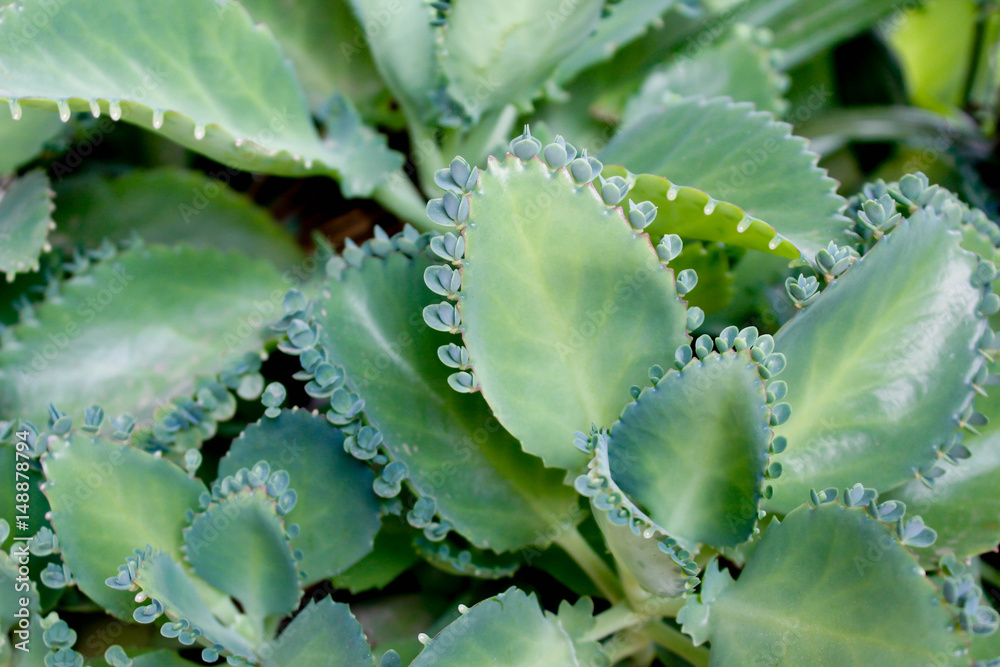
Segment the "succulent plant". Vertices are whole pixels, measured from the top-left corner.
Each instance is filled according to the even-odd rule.
[[[975,174],[996,131],[998,80],[987,44],[999,25],[988,1],[969,18],[977,39],[962,96],[968,117],[900,104],[860,109],[826,84],[857,73],[838,62],[854,47],[882,65],[891,46],[914,81],[922,71],[899,31],[931,31],[887,0],[784,1],[568,0],[174,0],[23,0],[0,7],[0,94],[11,110],[0,129],[0,325],[0,667],[364,666],[781,664],[1000,665],[1000,561],[1000,438],[997,421],[1000,232],[988,184]],[[922,146],[947,127],[949,168],[923,156],[869,170],[858,138]]]

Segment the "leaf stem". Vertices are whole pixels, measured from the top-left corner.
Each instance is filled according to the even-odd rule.
[[[617,637],[612,639],[602,645],[602,649],[608,657],[610,664],[616,664],[625,659],[635,655],[649,648],[650,644],[649,640],[640,634],[632,633]]]
[[[570,556],[591,579],[605,597],[613,604],[617,604],[625,598],[619,581],[613,570],[607,564],[593,549],[582,536],[577,529],[573,528],[564,532],[554,542]]]
[[[653,642],[683,658],[696,667],[707,667],[709,663],[709,652],[705,647],[694,646],[690,638],[664,622],[657,620],[653,620],[646,624],[642,631],[643,635]]]
[[[581,637],[583,641],[595,641],[604,638],[628,628],[636,628],[643,621],[626,603],[619,603],[600,613],[595,616],[595,626]]]

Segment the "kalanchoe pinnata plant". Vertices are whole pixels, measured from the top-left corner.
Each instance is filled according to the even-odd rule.
[[[0,173],[0,485],[0,667],[300,667],[874,665],[1000,667],[1000,391],[999,225],[991,173],[1000,95],[997,3],[984,0],[961,8],[933,0],[917,11],[890,0],[173,0],[18,0],[0,7]]]

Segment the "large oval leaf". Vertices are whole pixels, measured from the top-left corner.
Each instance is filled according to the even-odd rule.
[[[585,460],[572,445],[572,433],[614,421],[621,412],[629,386],[644,384],[649,367],[668,358],[678,346],[687,342],[685,303],[678,298],[673,272],[661,262],[647,236],[632,229],[619,208],[608,207],[590,183],[578,184],[565,168],[554,170],[535,158],[524,162],[510,153],[502,163],[492,159],[469,198],[469,224],[463,229],[465,260],[461,260],[460,327],[479,386],[497,418],[520,440],[525,450],[542,457],[547,465],[578,470]]]
[[[540,461],[522,452],[516,440],[496,421],[480,396],[456,393],[448,385],[449,370],[438,361],[438,349],[449,342],[449,337],[424,325],[420,311],[435,299],[423,284],[424,271],[434,263],[423,254],[411,258],[395,251],[383,258],[365,256],[359,268],[349,268],[326,283],[326,295],[320,300],[318,318],[324,330],[323,341],[332,362],[344,366],[349,383],[365,401],[365,417],[383,434],[383,445],[393,460],[407,464],[410,483],[419,496],[433,501],[430,508],[478,547],[502,551],[518,549],[536,541],[576,507],[577,500],[571,488],[562,485],[560,473],[545,470]],[[501,507],[506,520],[495,520]]]
[[[593,431],[583,444],[594,454],[588,473],[576,479],[576,489],[589,497],[609,549],[646,589],[664,597],[678,596],[698,581],[692,578],[700,568],[691,558],[705,543],[717,548],[736,547],[755,534],[771,442],[769,405],[777,398],[765,391],[762,377],[772,377],[771,368],[779,371],[780,357],[767,357],[770,337],[757,338],[756,330],[748,329],[738,335],[734,326],[725,341],[720,336],[718,347],[724,353],[710,352],[712,340],[704,336],[696,343],[702,358],[682,363],[688,347],[678,349],[678,367],[658,378],[663,369],[653,368],[654,387],[643,390],[608,432]]]
[[[864,509],[830,503],[815,508],[803,506],[769,528],[736,581],[716,564],[709,567],[699,597],[692,597],[678,618],[697,642],[711,641],[711,666],[762,664],[762,660],[781,665],[845,665],[854,664],[903,665],[969,665],[970,660],[960,652],[968,647],[968,638],[956,631],[957,617],[944,603],[936,586],[924,576],[915,556],[900,544],[890,527],[867,516]]]
[[[320,174],[338,176],[347,195],[367,195],[403,160],[385,147],[385,141],[359,122],[340,123],[333,135],[323,139],[317,134],[300,86],[269,30],[256,28],[246,10],[234,0],[179,0],[168,4],[151,0],[124,0],[120,2],[77,0],[61,5],[55,13],[44,0],[26,0],[5,6],[0,14],[0,59],[4,64],[4,77],[0,85],[0,98],[9,101],[15,118],[21,105],[57,108],[65,121],[73,110],[104,113],[158,132],[195,151],[241,169],[293,176]]]
[[[711,355],[678,371],[672,370],[625,409],[620,420],[611,427],[607,443],[608,468],[616,484],[666,532],[691,548],[700,542],[718,547],[735,546],[749,538],[756,524],[771,436],[768,420],[767,398],[763,383],[748,350]]]
[[[133,596],[106,586],[105,582],[136,548],[142,549],[149,545],[180,561],[183,528],[187,525],[186,511],[198,509],[200,494],[206,492],[205,486],[168,461],[123,444],[115,444],[96,437],[73,433],[65,442],[50,443],[50,452],[41,458],[47,482],[44,490],[51,507],[51,523],[59,538],[63,559],[70,569],[81,591],[118,618],[130,619],[135,605]]]
[[[141,420],[151,416],[157,402],[192,393],[195,375],[215,375],[229,361],[246,352],[260,350],[268,334],[265,327],[277,314],[287,284],[269,263],[211,249],[170,248],[150,246],[133,249],[100,263],[60,285],[60,295],[37,306],[35,316],[12,328],[0,349],[0,409],[5,415],[20,416],[42,424],[50,401],[72,417],[79,417],[90,404],[100,403],[111,416],[126,412]]]
[[[985,361],[977,346],[988,324],[979,311],[985,290],[973,284],[978,259],[960,247],[960,238],[937,213],[927,209],[902,222],[843,276],[830,285],[814,302],[782,328],[775,337],[776,349],[786,356],[787,399],[794,409],[788,422],[776,428],[776,433],[787,438],[788,448],[783,457],[784,475],[774,483],[774,498],[765,505],[772,511],[787,512],[812,488],[843,487],[856,481],[883,491],[914,477],[919,468],[936,460],[940,448],[958,426],[959,417],[973,399],[972,378]]]
[[[347,454],[343,449],[344,435],[324,418],[303,410],[284,411],[274,418],[267,417],[247,427],[219,463],[219,478],[235,474],[240,468],[251,468],[260,460],[266,460],[274,470],[288,471],[291,486],[297,493],[298,501],[286,517],[286,522],[300,525],[301,532],[294,545],[304,554],[300,566],[308,586],[346,570],[371,551],[380,526],[378,499],[372,490],[374,475],[370,468]]]

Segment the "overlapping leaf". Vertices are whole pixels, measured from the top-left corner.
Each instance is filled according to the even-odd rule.
[[[687,339],[685,305],[678,299],[673,273],[664,267],[646,236],[637,236],[620,211],[605,206],[591,185],[577,185],[567,170],[552,171],[537,159],[522,162],[511,154],[502,162],[492,162],[469,199],[471,224],[463,231],[466,245],[460,300],[461,329],[479,386],[497,418],[520,440],[525,450],[542,457],[548,465],[574,469],[584,462],[571,443],[572,433],[615,420],[626,402],[624,392],[630,386],[643,383],[650,366],[662,361]]]
[[[64,127],[57,113],[42,110],[28,109],[22,111],[22,116],[19,121],[0,113],[0,174],[6,174],[13,171],[37,156],[47,143],[63,131]]]
[[[846,202],[836,192],[836,182],[816,166],[818,156],[808,150],[805,141],[790,134],[790,125],[776,122],[771,115],[725,99],[684,98],[656,113],[648,114],[620,131],[600,156],[604,162],[624,166],[638,175],[634,200],[650,199],[661,208],[651,233],[673,232],[672,223],[686,225],[678,234],[758,248],[770,225],[778,235],[768,239],[768,249],[793,258],[784,240],[808,258],[832,240],[842,245],[847,242],[848,220],[840,213]],[[739,242],[743,232],[750,234],[746,241]]]
[[[240,4],[244,6],[256,22],[264,23],[274,34],[284,51],[291,59],[310,105],[314,111],[321,110],[334,94],[346,95],[367,118],[374,111],[384,93],[384,87],[375,68],[366,39],[370,34],[379,32],[384,27],[380,24],[363,28],[354,18],[349,0],[314,0],[307,2],[284,0],[241,0]]]
[[[790,443],[782,460],[785,472],[775,484],[770,510],[788,512],[811,488],[842,487],[855,481],[885,491],[915,476],[920,468],[935,461],[972,399],[971,380],[984,361],[977,344],[988,326],[979,311],[984,289],[973,284],[978,258],[960,248],[960,235],[932,210],[921,210],[885,237],[846,274],[828,287],[809,307],[784,326],[775,337],[776,349],[787,357],[788,402],[794,407],[790,420],[775,430]]]
[[[280,268],[286,269],[303,260],[302,252],[291,235],[276,224],[271,216],[244,196],[228,188],[225,183],[196,172],[169,168],[135,170],[114,178],[88,174],[67,179],[56,185],[57,207],[54,216],[59,226],[52,243],[69,251],[77,247],[97,247],[105,237],[115,241],[125,241],[135,234],[148,243],[177,244],[240,251],[251,257],[267,258]]]
[[[275,507],[275,501],[261,488],[240,490],[221,497],[195,516],[184,532],[184,554],[194,573],[211,586],[228,594],[239,602],[242,610],[260,628],[276,627],[278,620],[294,611],[302,594],[297,565],[288,541],[285,524]]]
[[[43,459],[46,481],[45,492],[51,506],[51,521],[60,541],[63,559],[73,573],[80,589],[118,618],[130,619],[135,605],[131,595],[106,587],[105,582],[135,549],[149,545],[179,560],[181,556],[182,530],[187,523],[185,512],[198,508],[199,495],[206,491],[204,485],[171,463],[127,445],[115,444],[96,437],[73,433],[63,445],[55,446]]]
[[[343,448],[344,434],[323,418],[303,410],[282,411],[276,418],[266,418],[249,426],[234,442],[219,464],[219,477],[232,475],[242,468],[250,468],[263,459],[275,470],[285,470],[298,497],[297,505],[286,515],[286,522],[300,526],[300,534],[294,545],[304,554],[300,566],[309,585],[344,571],[371,551],[375,535],[379,531],[378,500],[372,490],[374,475],[369,468],[346,453]]]
[[[5,274],[7,280],[11,282],[16,274],[39,269],[39,255],[49,246],[48,237],[55,224],[51,216],[54,205],[48,179],[43,171],[35,170],[6,184],[0,184],[0,274]]]
[[[867,516],[865,510],[831,503],[816,508],[801,506],[782,521],[771,525],[736,581],[715,563],[709,567],[698,597],[692,597],[678,618],[697,643],[711,641],[711,665],[753,664],[763,656],[777,664],[861,664],[910,665],[921,664],[968,665],[968,637],[956,632],[957,616],[944,603],[936,586],[925,577],[914,555],[901,544],[892,527]]]
[[[555,0],[453,0],[447,14],[439,56],[440,65],[448,80],[448,92],[473,121],[477,121],[484,111],[511,103],[524,107],[529,105],[556,67],[597,25],[604,3],[600,0],[578,0],[572,3]]]
[[[241,169],[293,176],[324,174],[338,177],[347,195],[367,195],[402,162],[373,131],[356,121],[336,123],[340,131],[321,140],[314,126],[300,86],[268,29],[255,27],[247,11],[234,0],[181,0],[167,4],[149,0],[132,0],[110,3],[93,0],[72,0],[50,15],[51,7],[41,0],[26,0],[3,7],[0,26],[0,59],[5,65],[0,97],[9,101],[15,118],[23,105],[57,109],[65,121],[73,111],[88,111],[110,115],[158,132],[191,149]]]
[[[194,375],[213,375],[242,353],[259,350],[270,333],[265,329],[280,307],[280,298],[288,286],[272,265],[237,254],[209,249],[150,247],[130,249],[73,277],[59,286],[60,297],[40,304],[33,315],[11,329],[0,348],[0,411],[44,424],[50,402],[75,418],[96,401],[112,416],[127,412],[139,420],[150,417],[157,402],[192,393]]]
[[[449,370],[438,360],[438,348],[448,343],[448,336],[430,329],[420,319],[421,310],[436,298],[423,284],[423,271],[433,263],[424,255],[411,258],[395,251],[383,259],[366,256],[359,268],[346,269],[340,279],[328,280],[327,295],[319,304],[324,341],[332,362],[344,366],[349,383],[365,401],[365,419],[382,433],[382,444],[393,460],[406,464],[411,486],[430,505],[420,507],[437,514],[478,547],[501,551],[517,549],[532,543],[577,504],[571,489],[561,484],[561,474],[545,470],[538,460],[521,452],[517,442],[499,425],[479,396],[460,394],[448,387]],[[498,510],[509,519],[495,521]]]
[[[627,103],[622,121],[626,125],[645,115],[668,105],[678,97],[701,95],[707,98],[727,96],[738,102],[752,102],[758,110],[770,111],[780,116],[787,105],[782,96],[788,85],[788,78],[777,71],[773,62],[777,55],[768,48],[769,34],[740,24],[729,31],[726,36],[687,57],[678,57],[648,74],[640,90]]]

